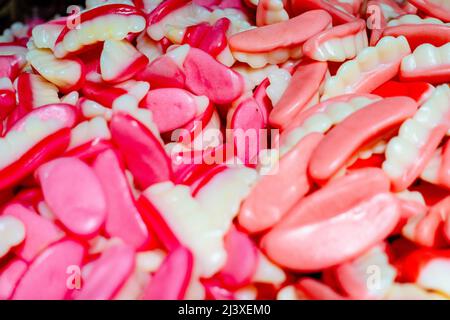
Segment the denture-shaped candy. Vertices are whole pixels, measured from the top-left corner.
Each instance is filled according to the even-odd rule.
[[[368,46],[368,41],[365,26],[366,25],[364,20],[357,20],[357,21],[337,26],[333,28],[323,31],[306,41],[302,48],[305,56],[318,61],[330,61],[341,62],[348,59],[352,59],[364,49]]]
[[[219,271],[226,261],[226,252],[224,248],[223,237],[225,232],[222,226],[214,225],[214,216],[209,213],[205,212],[197,201],[191,197],[188,187],[179,185],[175,186],[167,182],[152,186],[144,191],[144,195],[159,211],[163,216],[163,218],[176,235],[192,252],[198,264],[196,268],[200,274],[208,277]]]
[[[343,63],[335,75],[330,78],[325,82],[324,92],[320,100],[325,100],[335,96],[347,93],[369,93],[376,88],[396,75],[399,69],[402,59],[411,52],[405,37],[401,36],[397,38],[389,37],[385,37],[380,40],[375,47],[369,47],[364,49],[357,55],[355,59]]]
[[[93,119],[79,123],[78,125],[71,130],[71,135],[70,144],[68,148],[68,152],[75,152],[72,150],[76,149],[81,150],[89,146],[97,143],[101,141],[106,141],[111,139],[111,135],[105,119],[101,117],[94,117]]]
[[[122,40],[130,33],[139,33],[145,28],[146,22],[143,13],[132,6],[119,4],[109,4],[101,6],[82,12],[80,16],[80,23],[79,28],[70,28],[67,26],[61,31],[55,44],[54,53],[57,58],[62,58],[70,54],[77,53],[84,49],[88,46],[92,46],[98,42],[106,40]]]
[[[397,201],[387,193],[389,189],[389,180],[380,169],[366,169],[353,172],[332,182],[322,189],[307,197],[291,210],[289,214],[262,238],[262,246],[272,260],[290,269],[312,271],[333,266],[356,256],[386,236],[395,226],[399,218],[399,209]],[[346,191],[359,189],[357,194]]]
[[[118,291],[131,274],[135,264],[135,253],[132,248],[124,245],[117,245],[105,250],[99,258],[91,263],[85,277],[83,279],[83,284],[80,290],[73,291],[73,298],[80,300],[100,300],[111,299]],[[110,279],[111,274],[114,274],[114,280]]]
[[[73,90],[77,90],[83,85],[85,78],[85,70],[84,65],[79,59],[57,59],[50,50],[40,49],[33,49],[28,52],[27,59],[35,70],[37,70],[41,76],[58,87],[62,92],[66,93]]]
[[[114,115],[111,121],[111,132],[113,140],[118,146],[125,159],[127,165],[134,176],[138,185],[145,189],[147,187],[158,182],[170,180],[172,176],[172,172],[169,158],[162,147],[160,142],[149,129],[129,115],[119,113]]]
[[[261,178],[254,187],[248,197],[242,205],[239,215],[239,222],[244,228],[250,232],[258,232],[271,227],[283,217],[293,205],[297,202],[309,191],[310,187],[307,174],[307,168],[311,154],[322,139],[322,135],[313,133],[302,139],[294,148],[281,158],[274,174],[269,174]],[[294,185],[289,179],[295,179]]]
[[[230,48],[235,58],[239,61],[245,62],[255,68],[262,67],[268,63],[273,64],[283,63],[290,58],[299,58],[302,54],[302,44],[311,37],[327,28],[331,25],[331,18],[329,14],[322,10],[313,10],[286,21],[245,31],[234,35],[229,40]],[[297,30],[302,30],[301,34]]]
[[[320,181],[326,180],[339,170],[346,160],[362,146],[363,144],[376,139],[384,135],[397,127],[404,121],[415,114],[418,105],[412,99],[404,97],[394,97],[375,102],[355,112],[334,127],[330,131],[321,142],[312,155],[309,170],[312,177]],[[346,137],[353,137],[350,139]]]
[[[270,124],[276,127],[284,129],[294,117],[307,107],[308,103],[311,103],[317,94],[320,86],[325,78],[327,68],[327,64],[324,62],[315,62],[311,63],[308,63],[298,66],[291,79],[288,86],[278,102],[274,107],[270,114],[269,119]]]
[[[450,44],[446,44],[440,47],[435,47],[430,44],[424,44],[417,47],[412,54],[408,55],[402,60],[400,72],[400,78],[404,81],[425,81],[431,83],[441,83],[450,82]]]
[[[27,112],[35,108],[46,105],[60,102],[58,95],[58,90],[56,86],[47,81],[39,75],[24,73],[17,78],[16,83],[17,99],[19,104]]]
[[[75,109],[72,106],[63,104],[54,104],[35,109],[17,122],[13,126],[0,141],[0,164],[0,189],[3,189],[16,183],[34,171],[39,165],[55,156],[62,154],[66,149],[69,144],[70,136],[69,128],[73,125],[76,119]]]
[[[141,248],[149,242],[150,234],[136,207],[129,185],[118,158],[113,151],[109,150],[100,154],[93,163],[93,168],[103,188],[107,205],[107,212],[105,224],[105,231],[112,237],[119,237],[126,243],[136,248]]]
[[[50,221],[49,221],[27,208],[20,204],[11,204],[5,208],[3,212],[4,216],[10,216],[19,219],[24,225],[26,232],[25,238],[23,244],[15,250],[18,255],[27,262],[30,262],[39,254],[51,244],[61,239],[64,233]]]
[[[422,105],[412,118],[407,120],[401,125],[398,136],[390,140],[387,146],[386,153],[386,159],[383,165],[383,169],[392,180],[394,190],[401,191],[408,187],[420,174],[438,146],[450,126],[450,88],[446,85],[437,87],[430,98],[425,102]]]
[[[135,49],[133,45],[126,40],[106,40],[104,43],[100,59],[100,67],[102,79],[107,82],[111,82],[115,83],[130,79],[139,71],[148,64],[148,58],[144,55]]]
[[[422,19],[420,16],[407,14],[388,22],[382,33],[383,36],[392,36],[397,37],[403,35],[407,39],[412,51],[421,44],[428,43],[437,46],[441,46],[450,41],[450,25],[444,23],[440,20],[435,18],[426,18]],[[371,44],[378,40],[373,38],[373,35],[371,39]]]
[[[106,217],[106,199],[102,189],[100,183],[93,170],[79,160],[74,158],[60,158],[45,164],[39,168],[37,172],[46,202],[59,221],[72,233],[81,237],[91,237],[95,236],[103,225]],[[76,194],[77,200],[73,199]]]
[[[85,251],[82,245],[72,240],[64,240],[49,247],[36,258],[29,266],[27,270],[19,282],[13,294],[13,299],[24,300],[49,300],[64,299],[69,291],[69,288],[67,284],[70,279],[67,272],[71,266],[80,266],[84,256]]]
[[[324,133],[328,131],[332,126],[336,125],[355,112],[364,107],[381,99],[377,96],[368,94],[363,95],[353,94],[348,95],[343,95],[324,101],[309,108],[298,114],[290,123],[281,136],[281,142],[284,147],[288,149],[306,135],[312,132],[319,132]]]

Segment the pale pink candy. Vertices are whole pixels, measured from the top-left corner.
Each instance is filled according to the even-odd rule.
[[[93,168],[103,188],[108,206],[105,226],[105,230],[108,235],[112,237],[119,237],[128,244],[136,248],[144,246],[149,240],[149,232],[136,207],[128,182],[118,158],[113,150],[107,150],[99,155],[93,163]]]
[[[13,250],[16,254],[27,262],[31,262],[41,251],[45,249],[51,244],[61,239],[65,235],[62,231],[50,221],[46,219],[29,209],[18,203],[14,203],[6,207],[3,212],[4,215],[10,215],[16,217],[25,225],[26,233],[26,237],[22,245]]]
[[[0,300],[5,300],[10,298],[18,282],[27,269],[27,264],[22,260],[18,259],[14,259],[7,263],[4,267],[0,269]]]
[[[157,126],[160,132],[167,132],[181,127],[193,120],[196,115],[197,109],[197,104],[196,97],[184,89],[174,88],[159,88],[161,89],[149,90],[145,99],[141,104],[151,111],[152,111],[153,120]]]
[[[277,166],[273,172],[261,178],[256,184],[249,195],[244,201],[241,207],[239,215],[239,223],[247,230],[251,233],[259,232],[271,227],[281,219],[288,211],[293,206],[310,190],[311,184],[307,171],[311,155],[324,136],[319,133],[312,133],[296,144],[293,149],[281,158]]]
[[[183,65],[183,69],[186,77],[186,85],[189,90],[198,95],[206,95],[213,103],[222,104],[230,103],[241,95],[244,89],[244,81],[241,75],[217,61],[207,53],[197,48],[190,48]]]
[[[180,246],[168,255],[159,269],[150,280],[144,291],[143,300],[176,300],[183,299],[191,279],[193,264],[194,263],[192,253],[184,247]]]
[[[99,181],[92,169],[81,161],[75,158],[60,158],[42,165],[37,172],[46,202],[55,215],[70,232],[82,237],[93,237],[98,234],[106,218],[106,200]]]
[[[135,263],[135,252],[131,247],[123,245],[118,245],[108,249],[102,253],[102,255],[90,265],[90,269],[88,273],[84,278],[83,284],[80,290],[73,292],[73,298],[79,300],[104,300],[112,298],[120,289],[129,277],[133,271]]]
[[[303,199],[271,230],[262,238],[262,245],[269,258],[281,265],[291,269],[306,271],[315,271],[330,267],[357,256],[388,236],[395,227],[399,219],[399,206],[395,197],[388,192],[390,187],[388,178],[380,168],[367,168],[358,170],[332,181],[325,187]]]
[[[85,251],[82,245],[74,241],[69,240],[65,240],[55,244],[48,248],[34,260],[18,284],[12,298],[16,300],[55,300],[64,299],[70,288],[70,273],[67,273],[71,266],[81,266]]]

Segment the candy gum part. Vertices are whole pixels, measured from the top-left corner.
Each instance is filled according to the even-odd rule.
[[[333,25],[338,25],[354,21],[357,18],[343,10],[336,8],[333,4],[326,0],[293,0],[291,3],[291,9],[295,15],[309,10],[314,10],[321,9],[326,11],[332,16]]]
[[[325,83],[324,92],[321,97],[321,101],[343,94],[350,93],[367,93],[371,91],[396,75],[399,69],[402,58],[411,53],[408,43],[404,37],[401,36],[397,38],[389,37],[385,37],[380,40],[376,47],[369,47],[364,49],[353,59],[342,64],[335,76],[330,77]]]
[[[83,49],[83,47],[95,44],[100,41],[109,40],[122,40],[130,33],[138,33],[144,30],[146,23],[145,19],[134,7],[123,5],[110,4],[92,9],[84,12],[80,16],[82,22],[79,29],[69,29],[65,27],[59,36],[55,44],[54,53],[56,57],[61,58],[69,54],[76,53]]]
[[[408,187],[420,174],[424,168],[448,130],[450,125],[450,106],[449,101],[450,89],[447,85],[443,85],[436,88],[430,98],[420,107],[415,115],[404,123],[400,128],[398,136],[389,141],[386,151],[386,159],[383,165],[383,169],[388,175],[392,179],[394,190],[400,191]],[[412,163],[407,157],[399,158],[399,151],[406,146],[417,156]]]
[[[26,110],[30,110],[45,105],[59,103],[60,101],[58,94],[58,90],[56,86],[52,84],[39,75],[25,73],[19,76],[14,83],[16,90],[19,104],[23,105]]]
[[[318,104],[306,110],[299,115],[283,133],[281,138],[282,144],[281,152],[282,154],[288,150],[305,136],[310,133],[315,132],[325,133],[333,127],[355,112],[377,101],[382,99],[378,97],[369,95],[347,95],[346,97],[342,96],[328,100],[324,103]]]
[[[315,10],[303,14],[289,20],[270,25],[252,29],[233,35],[229,40],[231,52],[256,53],[269,53],[276,49],[296,48],[310,37],[330,26],[331,22],[330,16],[324,10]],[[299,34],[296,30],[303,30],[304,32]]]
[[[404,97],[397,97],[395,98],[390,98],[375,102],[355,112],[337,125],[329,132],[313,154],[310,164],[310,173],[313,178],[319,181],[327,180],[335,173],[337,172],[347,159],[365,144],[370,141],[374,141],[398,126],[409,117],[413,116],[417,109],[417,105],[414,100]],[[396,105],[396,109],[392,109],[392,105]],[[352,140],[347,139],[350,135]]]
[[[419,9],[430,15],[446,22],[450,22],[450,8],[449,4],[445,1],[433,0],[410,0],[411,4],[415,6]]]
[[[292,76],[288,86],[270,114],[269,119],[270,124],[275,127],[284,129],[289,125],[289,121],[306,108],[308,104],[317,92],[326,75],[327,67],[326,62],[314,62],[298,66],[296,70]]]
[[[355,257],[385,237],[395,226],[399,217],[398,204],[392,196],[386,193],[389,187],[389,182],[380,169],[365,169],[337,179],[324,188],[299,203],[283,220],[263,237],[262,246],[272,260],[285,267],[296,270],[309,271],[322,269],[342,262],[350,258]],[[323,231],[335,231],[338,226],[349,228],[345,234],[353,234],[350,229],[357,228],[362,232],[360,228],[365,230],[358,239],[362,242],[351,242],[355,245],[351,249],[346,241],[345,248],[337,249],[344,243],[338,244],[336,237],[326,237],[321,238],[319,229]],[[371,174],[370,180],[374,179],[371,190],[367,190],[355,197],[345,193],[347,188],[363,183],[358,178],[364,176],[368,178],[367,174]],[[356,226],[361,220],[349,218],[358,211],[368,216],[363,220],[370,220],[379,227],[365,225]],[[321,254],[317,252],[320,248],[313,244],[314,249],[307,249],[311,244],[303,243],[308,239],[312,241],[319,241],[325,249]],[[298,247],[302,243],[302,251],[292,251],[285,245],[290,244]],[[320,217],[311,212],[312,208],[321,212]],[[338,196],[336,192],[342,193],[345,197]],[[333,254],[331,254],[330,247],[334,247]],[[327,229],[329,224],[334,226]],[[368,231],[371,236],[367,237]],[[364,178],[364,183],[368,182]],[[339,207],[335,206],[339,202]],[[293,252],[297,252],[294,257]]]
[[[348,59],[352,59],[364,49],[368,46],[368,41],[365,26],[365,21],[359,20],[354,22],[338,26],[324,31],[306,41],[303,47],[303,53],[310,58],[319,61],[327,61],[342,62]]]
[[[300,200],[310,190],[310,185],[307,173],[308,162],[313,151],[323,137],[319,134],[311,134],[302,140],[288,153],[282,157],[278,165],[277,171],[272,175],[263,176],[252,189],[249,195],[244,201],[241,207],[238,218],[239,224],[245,228],[248,232],[255,233],[269,228],[277,223],[288,211],[294,204]],[[289,182],[289,188],[280,187],[289,181],[288,177],[290,178],[295,177],[295,183],[293,187]]]
[[[45,109],[36,109],[20,120],[9,130],[3,138],[0,138],[0,168],[4,169],[18,160],[41,141],[62,129],[72,126],[75,120],[73,107],[66,105],[53,105],[42,107]],[[52,116],[52,108],[54,112]]]

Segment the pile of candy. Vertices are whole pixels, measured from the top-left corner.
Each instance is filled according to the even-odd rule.
[[[69,15],[46,22],[37,20],[12,25],[0,38],[0,299],[450,299],[450,0],[125,0],[121,1],[87,0],[86,8],[70,8]]]

